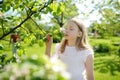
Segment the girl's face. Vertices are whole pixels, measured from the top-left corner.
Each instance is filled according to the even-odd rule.
[[[73,22],[69,22],[65,24],[64,29],[64,35],[65,39],[69,40],[78,39],[76,38],[80,36],[80,32],[77,25]]]

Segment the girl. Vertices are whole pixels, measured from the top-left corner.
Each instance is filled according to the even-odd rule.
[[[64,29],[64,37],[62,41],[60,42],[62,43],[57,44],[55,47],[55,53],[56,57],[57,57],[64,63],[65,63],[67,70],[70,74],[71,76],[70,80],[94,80],[93,69],[93,51],[90,47],[87,41],[87,34],[85,28],[85,27],[82,22],[75,17],[76,18],[73,18],[66,22],[63,27]],[[51,53],[52,37],[51,38],[48,34],[47,36],[46,47],[46,55],[51,56]]]

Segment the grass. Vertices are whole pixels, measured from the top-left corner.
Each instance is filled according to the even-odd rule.
[[[107,80],[105,79],[110,80],[119,80],[120,71],[119,66],[120,68],[120,65],[117,60],[116,61],[115,55],[104,55],[100,56],[102,55],[97,53],[95,54],[94,63],[94,68],[95,80]]]
[[[113,55],[104,55],[105,53],[101,55],[102,54],[95,53],[94,65],[95,67],[94,73],[95,75],[95,80],[107,80],[105,79],[110,80],[119,80],[120,71],[119,73],[117,70],[113,70],[114,74],[112,74],[111,69],[112,68],[109,68],[110,67],[114,68],[113,67],[112,65],[110,66],[108,66],[108,68],[107,67],[107,65],[113,64],[115,62],[110,61],[113,60],[115,56]],[[45,46],[41,47],[40,48],[38,44],[36,44],[31,47],[27,47],[27,51],[26,55],[28,56],[35,55],[42,56],[44,54],[45,50]],[[53,44],[52,49],[53,54],[54,52],[54,48],[55,44]]]
[[[101,73],[97,71],[94,72],[95,76],[95,80],[119,80],[120,73],[116,73],[118,74],[114,76],[108,73]]]
[[[28,56],[28,57],[32,55],[36,55],[41,56],[44,54],[45,54],[45,45],[41,47],[37,44],[34,44],[34,45],[30,47],[31,46],[27,47],[26,55]],[[52,49],[52,53],[54,53],[54,48],[55,44],[53,44]]]
[[[24,47],[26,51],[25,55],[28,57],[32,56],[33,55],[37,55],[38,57],[43,55],[44,53],[45,55],[45,43],[43,46],[39,46],[39,44],[35,44],[31,46],[27,44],[23,43],[21,43],[22,47]],[[4,50],[5,48],[4,53],[8,53],[8,56],[11,57],[12,55],[12,48],[13,47],[9,46],[9,42],[4,41],[3,40],[0,44],[4,44]],[[52,47],[52,53],[54,53],[54,48],[55,44],[53,44]]]
[[[101,53],[95,53],[94,64],[94,70],[95,80],[119,80],[120,72],[120,68],[119,70],[120,66],[120,62],[117,61],[115,57],[115,55],[108,55],[105,53],[99,54]],[[45,45],[42,47],[41,47],[37,44],[32,45],[34,46],[28,46],[24,44],[21,45],[24,46],[26,49],[26,53],[25,55],[29,57],[33,55],[37,55],[38,57],[43,55],[45,52]],[[112,38],[112,40],[110,39],[90,39],[91,44],[93,44],[101,42],[108,42],[108,43],[114,40],[115,40],[119,41],[120,39],[120,38]],[[10,57],[12,55],[11,50],[11,48],[7,45],[9,44],[5,42],[2,42],[3,45],[5,43],[5,48],[6,48],[5,52],[8,53],[9,53]],[[54,53],[54,48],[55,44],[53,44],[52,49],[52,53]]]
[[[115,54],[114,56],[115,53],[111,55],[110,55],[107,53],[95,53],[94,57],[95,55],[94,62],[94,68],[95,80],[119,80],[120,72],[120,61],[117,60],[119,59],[117,59]],[[95,45],[99,43],[105,43],[112,44],[120,41],[120,38],[118,37],[109,37],[111,38],[101,39],[95,39],[91,38],[89,41],[91,45]]]

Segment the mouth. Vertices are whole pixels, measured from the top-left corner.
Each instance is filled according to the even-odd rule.
[[[68,34],[63,35],[66,36],[68,36]]]

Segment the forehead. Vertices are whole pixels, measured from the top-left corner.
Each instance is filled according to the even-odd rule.
[[[74,28],[78,27],[74,22],[70,21],[66,22],[68,23],[64,23],[66,24],[62,27],[66,28],[69,27],[70,28]]]

